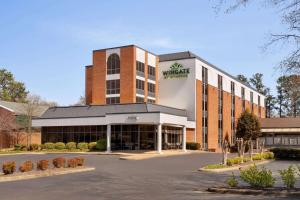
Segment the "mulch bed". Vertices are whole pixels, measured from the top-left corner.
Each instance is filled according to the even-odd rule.
[[[299,196],[300,194],[300,188],[296,188],[288,190],[285,188],[280,187],[266,188],[263,189],[246,187],[238,187],[234,188],[224,187],[211,187],[213,188],[208,188],[207,191],[216,193],[220,193],[224,194],[226,193],[231,194],[235,194],[254,195],[270,195],[289,196]]]

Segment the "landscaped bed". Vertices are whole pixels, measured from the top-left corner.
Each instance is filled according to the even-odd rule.
[[[90,171],[95,169],[90,167],[85,167],[84,162],[85,164],[85,159],[82,157],[77,157],[66,159],[62,157],[59,157],[52,160],[52,166],[48,160],[40,160],[35,164],[30,160],[23,162],[19,167],[17,172],[16,161],[7,161],[3,163],[2,168],[3,173],[0,176],[0,182],[28,179],[57,175],[80,172]]]
[[[253,155],[253,161],[249,160],[251,159],[247,157],[241,158],[242,157],[228,158],[227,161],[227,165],[221,164],[222,163],[216,164],[210,164],[204,167],[199,169],[199,171],[218,172],[233,170],[239,169],[240,168],[245,167],[252,164],[265,164],[273,160],[274,158],[274,154],[271,152],[265,152],[265,153]]]

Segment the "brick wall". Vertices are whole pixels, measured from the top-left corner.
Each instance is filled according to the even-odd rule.
[[[223,91],[223,138],[225,138],[227,136],[230,142],[231,136],[231,94],[227,92]]]
[[[218,92],[217,88],[214,87],[210,85],[208,85],[208,150],[212,151],[216,151],[218,147]]]
[[[198,80],[196,80],[196,142],[201,144],[202,145],[202,112],[202,81]]]
[[[189,128],[187,128],[186,131],[186,142],[194,142],[195,141],[194,136],[195,136],[194,132],[195,134],[195,129]]]
[[[87,66],[85,70],[85,92],[86,100],[86,104],[91,104],[92,102],[93,81],[93,67],[91,66]]]
[[[94,51],[93,54],[93,71],[92,76],[94,81],[92,83],[92,104],[106,104],[106,54],[105,50],[100,50],[102,51]]]

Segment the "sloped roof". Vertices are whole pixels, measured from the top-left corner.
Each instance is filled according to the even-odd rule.
[[[296,118],[268,118],[260,119],[261,124],[261,128],[263,129],[274,128],[300,128],[300,117]]]
[[[260,93],[254,88],[250,85],[241,81],[234,76],[228,73],[223,70],[212,64],[195,54],[189,51],[185,51],[181,52],[177,52],[175,53],[163,54],[159,55],[159,62],[169,61],[176,60],[187,59],[191,58],[195,58],[206,64],[219,71],[236,81],[247,87],[252,89],[252,90],[257,92]],[[262,93],[261,95],[263,95]]]
[[[95,105],[79,106],[57,107],[51,107],[39,118],[43,119],[60,118],[70,118],[91,117],[103,117],[108,114],[117,114],[140,113],[154,113],[158,112],[180,116],[186,116],[186,111],[179,109],[155,104],[145,103],[133,103],[129,104],[125,104],[103,105]]]
[[[15,113],[17,115],[26,115],[27,111],[26,110],[28,109],[28,105],[25,103],[18,103],[14,102],[2,101],[0,99],[0,107],[4,108],[10,111]],[[33,109],[33,115],[34,117],[38,117],[42,115],[49,107],[49,106],[40,105]]]

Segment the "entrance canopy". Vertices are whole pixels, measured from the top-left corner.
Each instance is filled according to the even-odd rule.
[[[190,128],[195,128],[195,122],[187,121],[186,111],[181,109],[173,108],[160,105],[145,103],[133,103],[131,104],[101,105],[76,106],[60,107],[52,107],[47,110],[41,117],[33,119],[32,124],[35,127],[67,126],[86,126],[97,125],[120,124],[167,124],[171,125],[184,126]]]

